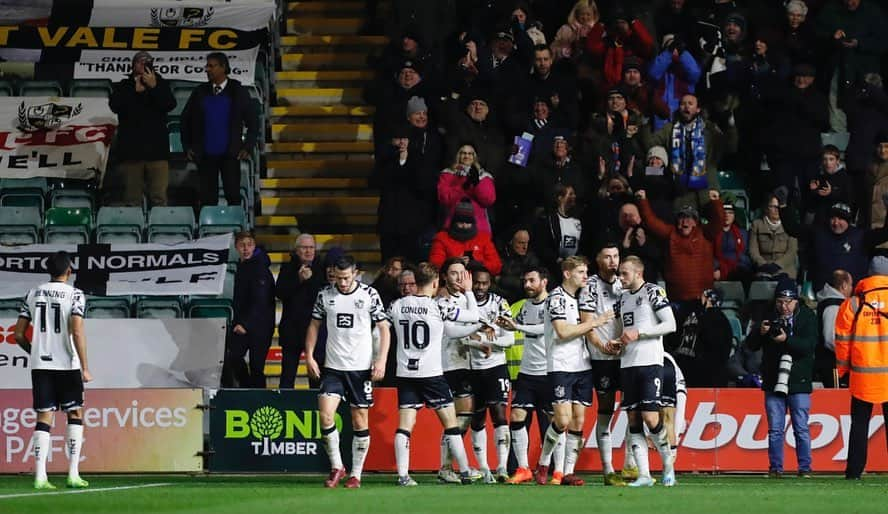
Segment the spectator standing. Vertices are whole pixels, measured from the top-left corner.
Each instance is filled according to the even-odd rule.
[[[212,52],[206,56],[206,70],[208,81],[196,87],[187,102],[181,117],[181,137],[188,159],[197,163],[199,178],[199,203],[201,207],[218,205],[218,178],[221,172],[224,194],[228,205],[240,205],[240,161],[247,160],[257,145],[258,131],[258,117],[247,90],[239,81],[228,76],[231,71],[227,56],[220,52]],[[245,127],[246,135],[242,136]]]
[[[443,229],[449,229],[456,206],[466,199],[471,205],[473,210],[475,226],[478,232],[491,236],[491,226],[488,214],[488,209],[493,206],[496,200],[496,192],[493,176],[480,166],[474,145],[466,144],[459,148],[455,155],[455,163],[441,172],[438,178],[437,191],[438,198],[444,217]]]
[[[836,367],[835,347],[836,341],[836,321],[840,306],[851,294],[853,290],[853,277],[844,270],[835,270],[829,280],[817,294],[817,313],[820,330],[820,335],[815,353],[815,359],[814,380],[822,382],[825,387],[838,387],[834,374]]]
[[[577,199],[574,188],[567,184],[557,184],[551,202],[545,214],[537,219],[532,229],[531,240],[534,251],[544,266],[555,276],[554,272],[560,271],[562,261],[567,257],[577,255],[582,235],[582,223],[573,213]]]
[[[621,81],[624,61],[628,56],[634,56],[646,61],[653,57],[655,50],[653,38],[643,23],[639,20],[626,8],[621,5],[616,5],[610,12],[606,26],[600,23],[591,29],[586,39],[586,51],[595,59],[603,65],[604,85],[605,90],[616,85]]]
[[[888,219],[886,215],[886,199],[888,199],[888,130],[879,133],[875,139],[876,145],[875,158],[871,163],[867,172],[863,198],[866,200],[860,205],[863,218],[867,222],[866,226],[871,229],[883,227]]]
[[[495,276],[500,274],[502,263],[489,234],[478,230],[476,219],[473,215],[472,206],[469,201],[462,201],[457,205],[448,228],[437,233],[433,239],[429,258],[429,262],[440,268],[448,258],[463,258],[467,265],[472,261],[477,261]]]
[[[845,150],[845,160],[849,174],[858,181],[865,176],[869,166],[872,162],[873,150],[873,144],[881,142],[880,138],[884,138],[888,133],[888,95],[885,91],[882,77],[875,73],[867,74],[845,93],[843,107],[847,115],[848,130],[850,134],[847,148]],[[865,202],[857,205],[865,208]]]
[[[444,112],[447,116],[444,125],[446,130],[445,143],[445,155],[456,155],[462,145],[470,144],[477,153],[476,159],[481,166],[494,176],[502,170],[505,162],[506,154],[504,134],[491,114],[490,106],[486,95],[477,89],[473,89],[468,95],[457,98],[452,98],[446,102]],[[462,100],[466,102],[462,111],[457,107]]]
[[[776,280],[783,276],[795,279],[798,265],[798,240],[787,233],[782,221],[779,202],[777,196],[771,195],[766,202],[762,218],[753,221],[749,241],[749,253],[757,278],[767,280]]]
[[[141,207],[146,184],[149,206],[167,206],[167,192],[169,177],[169,135],[167,125],[167,113],[175,108],[176,102],[168,82],[154,70],[152,55],[141,50],[133,56],[131,75],[115,85],[109,99],[110,109],[119,116],[115,152],[121,156],[118,168],[124,182],[123,205]]]
[[[783,38],[782,45],[791,64],[817,62],[815,53],[817,49],[816,35],[814,30],[813,23],[807,20],[809,9],[804,0],[790,0],[786,5],[786,19],[783,29]]]
[[[275,285],[275,296],[282,302],[281,315],[278,332],[282,353],[281,372],[279,389],[290,389],[294,387],[300,357],[304,350],[304,340],[307,328],[311,318],[311,309],[319,290],[327,284],[324,266],[317,253],[316,241],[311,234],[303,233],[296,238],[294,250],[290,254],[290,260],[282,264]]]
[[[653,130],[659,130],[672,118],[672,113],[678,110],[681,98],[686,94],[694,94],[702,72],[699,65],[687,48],[684,38],[672,34],[668,34],[663,37],[663,42],[660,52],[650,64],[649,75],[654,83],[653,102],[655,115],[652,125]]]
[[[600,17],[597,6],[594,0],[579,0],[574,5],[567,17],[567,23],[559,28],[551,45],[555,61],[564,59],[574,62],[578,61],[584,52],[584,46],[586,38],[594,26],[599,23]]]
[[[806,202],[807,213],[806,222],[822,223],[828,218],[831,206],[837,203],[845,203],[852,207],[852,212],[856,211],[851,188],[852,182],[849,175],[840,159],[840,150],[833,145],[825,145],[821,153],[821,164],[818,175],[810,180],[808,184],[808,198]]]
[[[809,275],[815,290],[820,290],[836,269],[843,269],[858,279],[868,275],[869,249],[867,243],[866,231],[861,228],[851,225],[852,215],[851,209],[847,204],[837,203],[830,210],[828,222],[815,226],[811,232],[811,249]]]
[[[235,238],[235,245],[240,258],[236,271],[233,302],[234,314],[232,322],[233,327],[226,358],[229,371],[241,368],[245,355],[249,353],[249,374],[241,379],[240,387],[265,389],[266,385],[264,370],[268,350],[271,345],[275,321],[274,279],[269,268],[270,260],[267,254],[256,246],[255,236],[250,232],[239,232]]]
[[[530,232],[524,228],[516,229],[511,238],[501,252],[502,270],[497,282],[497,290],[511,304],[523,298],[524,292],[524,274],[529,269],[539,267],[539,260],[535,254],[530,248]]]
[[[747,231],[735,222],[735,209],[733,203],[725,201],[723,205],[725,216],[721,235],[716,241],[714,246],[717,265],[715,280],[737,280],[747,284],[752,280],[752,264],[748,254],[749,242],[749,236]]]
[[[732,348],[732,331],[729,321],[721,310],[721,296],[715,289],[706,289],[701,296],[699,305],[695,307],[685,319],[678,334],[679,339],[677,347],[670,351],[683,372],[688,387],[725,387],[728,383],[728,373],[727,366]]]
[[[808,479],[811,475],[811,444],[808,426],[808,417],[811,404],[812,380],[815,347],[817,342],[817,322],[815,314],[799,300],[797,284],[792,279],[782,279],[778,284],[775,294],[775,309],[771,318],[753,326],[746,342],[753,350],[761,348],[763,352],[762,373],[762,387],[765,392],[765,408],[768,420],[768,441],[769,477],[781,478],[784,470],[785,418],[788,410],[794,434],[799,476]]]
[[[391,302],[399,297],[399,291],[398,280],[405,267],[405,259],[399,255],[386,260],[384,265],[371,285],[378,292],[383,304],[383,307],[387,309]]]

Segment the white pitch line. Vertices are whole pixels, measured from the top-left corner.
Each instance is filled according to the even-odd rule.
[[[167,486],[174,485],[171,483],[153,483],[147,484],[99,488],[88,488],[58,491],[40,492],[20,493],[0,495],[0,500],[5,499],[38,496],[42,496],[89,493],[98,492],[123,490]]]

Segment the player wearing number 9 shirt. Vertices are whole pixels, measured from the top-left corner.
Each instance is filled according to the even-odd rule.
[[[417,288],[417,294],[403,297],[393,302],[389,309],[389,316],[398,335],[397,356],[397,383],[399,407],[399,426],[395,435],[395,454],[400,486],[413,486],[417,484],[409,475],[409,442],[416,419],[416,411],[425,405],[435,410],[444,429],[445,439],[451,453],[458,462],[462,483],[470,484],[468,463],[449,385],[443,375],[442,356],[442,342],[444,337],[462,337],[473,328],[466,323],[476,323],[479,319],[479,311],[472,295],[467,295],[467,309],[461,309],[451,304],[436,301],[433,297],[438,289],[438,271],[432,264],[425,262],[419,264],[414,274]]]
[[[334,419],[340,400],[346,400],[350,403],[353,428],[352,455],[352,473],[346,484],[346,488],[360,488],[362,467],[370,445],[368,410],[373,405],[372,382],[381,380],[384,376],[389,344],[389,323],[378,292],[371,287],[356,281],[357,269],[352,256],[343,256],[334,263],[334,283],[318,292],[305,341],[306,366],[312,378],[320,378],[321,382],[318,400],[322,437],[331,465],[331,472],[324,486],[334,488],[345,475],[339,447],[339,436]],[[313,356],[321,323],[325,323],[328,335],[324,367],[322,371]],[[379,328],[379,350],[374,362],[372,332],[374,322]]]

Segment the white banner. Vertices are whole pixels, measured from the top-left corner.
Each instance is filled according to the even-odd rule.
[[[52,177],[90,179],[101,175],[106,168],[109,149],[117,126],[117,117],[110,109],[106,98],[31,97],[2,97],[0,101],[0,176],[9,178]]]
[[[231,233],[175,244],[142,244],[32,245],[13,247],[0,247],[0,298],[22,298],[32,288],[49,280],[46,270],[46,259],[54,253],[61,250],[71,252],[75,271],[74,285],[89,294],[114,296],[123,295],[220,295],[223,291],[228,254],[232,239]]]
[[[131,61],[135,52],[131,50],[120,51],[108,50],[81,50],[79,61],[74,64],[74,79],[111,79],[114,83],[127,78],[131,72]],[[199,51],[157,51],[151,50],[151,54],[154,59],[154,68],[165,80],[182,80],[200,82],[206,82],[207,78],[205,70],[206,56],[209,52]],[[226,51],[231,69],[229,76],[248,86],[253,84],[259,50],[259,46],[248,49]]]
[[[85,386],[94,389],[107,388],[184,387],[219,388],[226,330],[226,322],[222,319],[85,319],[85,326],[90,369],[94,380]],[[0,320],[2,331],[0,343],[0,389],[31,389],[29,355],[14,343],[12,336],[17,319]]]
[[[265,29],[276,15],[275,0],[240,0],[233,2],[222,0],[149,0],[141,2],[135,2],[131,0],[94,0],[89,26],[97,27],[177,27],[188,28],[211,27],[226,27],[246,31]]]

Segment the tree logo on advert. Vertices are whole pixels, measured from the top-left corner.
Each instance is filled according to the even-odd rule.
[[[59,128],[67,121],[75,117],[82,112],[82,104],[79,103],[75,106],[51,102],[38,105],[27,105],[22,101],[18,110],[18,128],[24,132],[34,132],[44,130],[53,130]]]
[[[224,439],[252,439],[248,441],[252,455],[266,456],[318,455],[318,444],[317,440],[321,439],[321,428],[318,410],[293,411],[289,410],[281,410],[269,405],[263,405],[251,413],[245,410],[228,409],[224,410],[225,422]],[[342,430],[342,419],[338,412],[335,417],[336,430]]]
[[[283,417],[277,409],[269,406],[264,406],[255,411],[251,417],[250,426],[253,437],[259,439],[266,438],[275,439],[279,437],[283,429]]]

